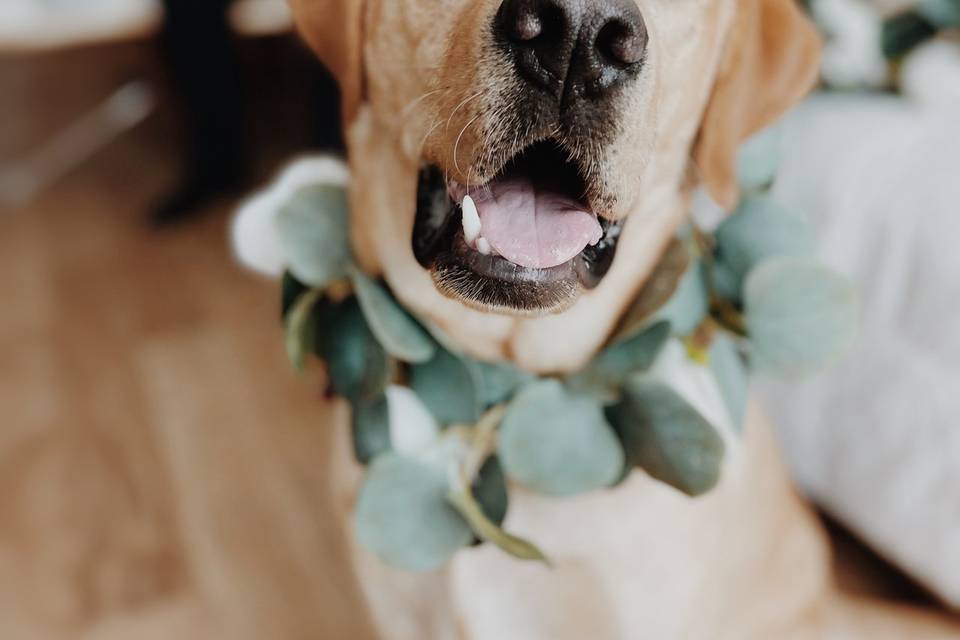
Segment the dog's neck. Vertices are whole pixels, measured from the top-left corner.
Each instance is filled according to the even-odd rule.
[[[362,266],[371,273],[382,274],[400,301],[418,316],[436,325],[465,351],[480,359],[509,361],[532,373],[562,373],[580,370],[599,351],[660,260],[664,249],[688,215],[691,187],[687,180],[689,147],[696,130],[678,125],[677,133],[657,151],[658,162],[648,167],[642,180],[650,187],[634,209],[620,242],[620,252],[610,273],[596,290],[585,293],[574,307],[559,315],[539,318],[517,318],[474,311],[439,294],[429,274],[411,257],[408,242],[398,243],[396,238],[407,238],[412,228],[413,211],[397,211],[396,202],[415,202],[417,165],[388,135],[389,125],[377,121],[370,109],[364,109],[348,131],[353,177],[351,196],[353,215],[351,230],[355,253]],[[697,120],[687,114],[677,122]]]

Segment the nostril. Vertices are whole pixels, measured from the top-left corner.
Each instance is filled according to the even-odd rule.
[[[524,80],[554,96],[561,95],[576,42],[575,3],[585,0],[504,0],[494,22],[494,35],[498,42],[513,59],[516,69]]]
[[[516,2],[503,7],[509,11],[504,12],[500,20],[507,37],[515,44],[529,46],[540,38],[554,46],[558,46],[563,40],[571,35],[571,26],[568,22],[567,14],[563,8],[550,2]],[[545,56],[556,52],[544,51]]]
[[[499,49],[510,57],[520,78],[562,104],[587,98],[600,99],[612,95],[613,90],[637,76],[647,52],[648,35],[645,23],[636,0],[503,0],[493,22],[493,35]]]
[[[645,25],[641,22],[628,23],[618,19],[614,19],[607,23],[598,33],[595,46],[604,58],[619,66],[631,66],[639,63],[643,60],[647,46],[648,37]]]
[[[517,17],[513,30],[512,35],[515,40],[519,42],[528,42],[534,40],[542,34],[543,30],[543,23],[538,15],[531,13],[525,13]]]

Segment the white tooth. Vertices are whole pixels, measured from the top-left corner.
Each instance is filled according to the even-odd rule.
[[[480,236],[482,229],[480,217],[475,203],[471,196],[467,195],[463,198],[462,209],[462,222],[465,240],[467,244],[472,246]]]
[[[484,255],[490,255],[492,252],[492,248],[489,242],[486,238],[480,237],[477,241],[476,247],[478,252]]]

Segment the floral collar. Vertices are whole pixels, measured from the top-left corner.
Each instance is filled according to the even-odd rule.
[[[307,183],[274,198],[270,223],[286,271],[283,278],[283,314],[289,358],[299,371],[315,358],[325,363],[330,392],[351,404],[354,452],[367,471],[354,512],[359,542],[388,563],[412,571],[432,570],[477,541],[491,543],[520,559],[547,561],[547,555],[534,544],[504,530],[511,489],[518,485],[546,496],[561,498],[615,487],[636,469],[694,498],[712,490],[722,475],[724,455],[743,425],[751,372],[796,377],[824,367],[852,341],[856,324],[856,297],[849,283],[813,259],[814,234],[802,216],[772,201],[768,194],[778,154],[776,133],[766,133],[748,143],[741,154],[740,177],[746,195],[739,208],[711,234],[692,225],[671,242],[657,268],[602,351],[583,370],[567,376],[533,376],[504,363],[481,362],[459,351],[439,330],[407,313],[384,284],[368,277],[356,265],[349,251],[347,198],[342,181]]]

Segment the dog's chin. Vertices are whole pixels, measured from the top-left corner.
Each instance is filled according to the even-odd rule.
[[[442,170],[434,166],[424,167],[419,176],[417,212],[412,241],[414,253],[419,263],[430,271],[439,292],[472,308],[486,312],[522,316],[534,316],[560,313],[575,303],[583,291],[597,287],[608,272],[615,256],[621,226],[591,214],[583,196],[588,187],[578,168],[561,148],[550,142],[534,144],[507,163],[501,172],[485,185],[468,189],[447,181]],[[566,240],[568,229],[547,233],[558,238],[559,247],[543,246],[538,234],[534,234],[535,251],[504,251],[521,257],[511,260],[483,237],[478,238],[464,223],[464,193],[495,193],[510,181],[531,185],[536,197],[525,199],[509,193],[505,196],[523,204],[510,206],[512,216],[534,216],[542,198],[577,210],[571,233],[596,224],[595,236],[575,255],[568,255],[578,247]],[[509,245],[510,236],[501,230],[499,239]],[[569,216],[559,215],[554,217],[562,227]]]

